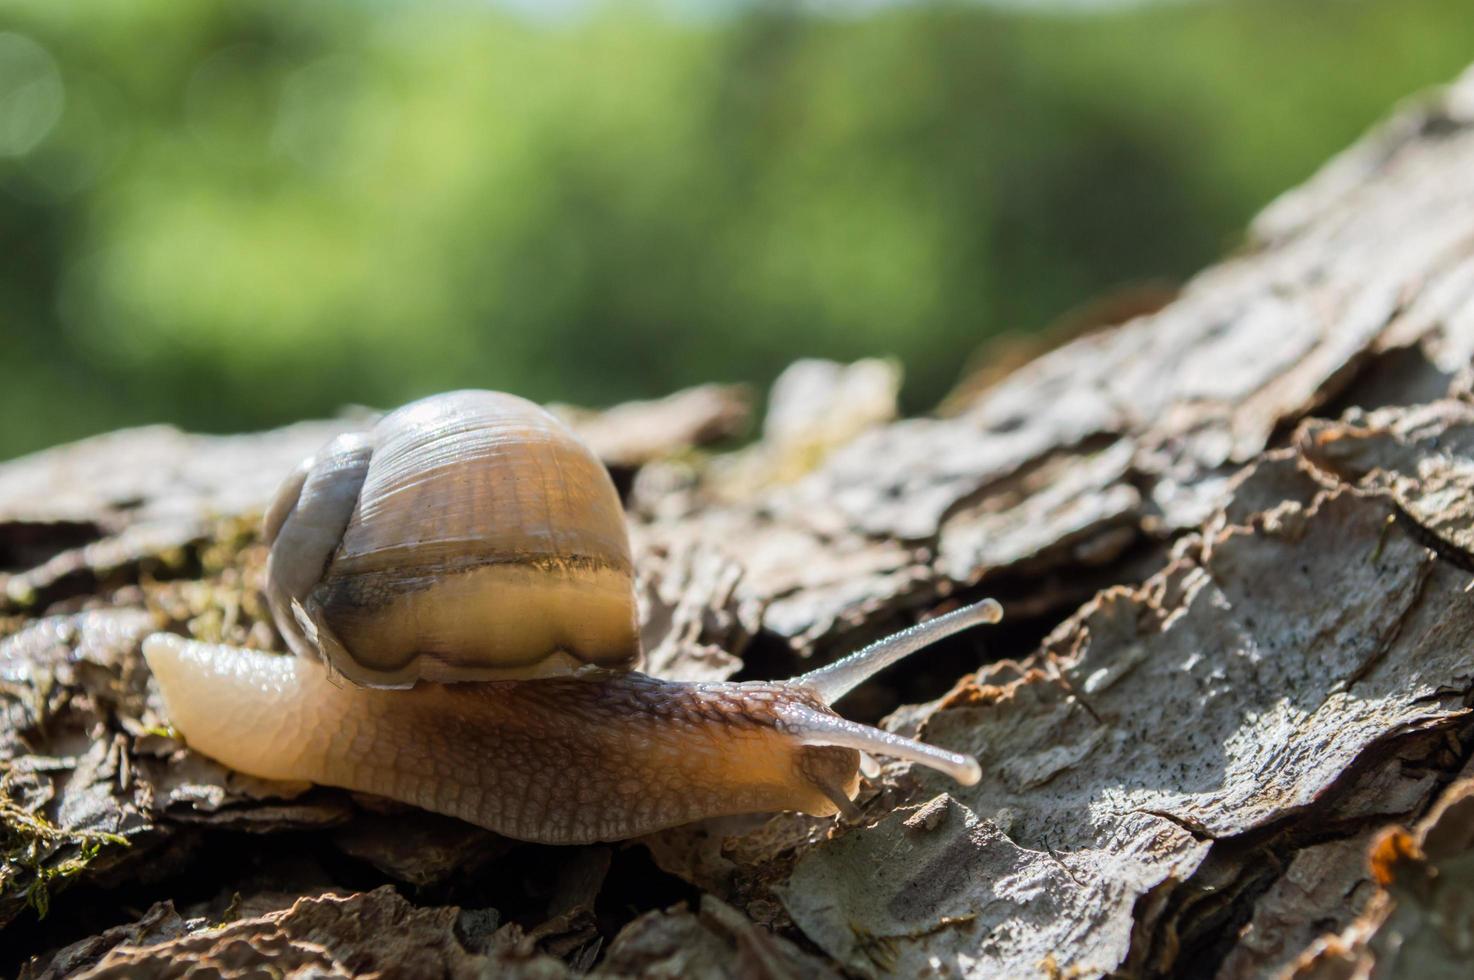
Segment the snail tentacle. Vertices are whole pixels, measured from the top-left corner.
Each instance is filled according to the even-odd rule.
[[[916,625],[872,644],[836,662],[794,678],[793,683],[800,684],[815,692],[827,704],[832,704],[867,679],[902,659],[951,635],[980,624],[1000,622],[1003,608],[995,599],[986,599]]]
[[[974,785],[981,779],[981,769],[975,758],[842,718],[829,712],[817,710],[800,702],[782,704],[777,710],[784,729],[805,745],[842,747],[896,758],[926,766],[944,773],[963,785]]]

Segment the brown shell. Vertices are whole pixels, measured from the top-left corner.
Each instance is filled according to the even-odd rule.
[[[298,653],[323,658],[353,681],[374,686],[406,686],[418,679],[449,681],[524,678],[567,673],[586,663],[622,670],[636,665],[639,655],[632,561],[621,503],[605,467],[561,422],[536,405],[513,395],[483,391],[459,391],[422,399],[385,416],[366,436],[340,438],[285,484],[267,519],[273,540],[267,592],[280,627]]]

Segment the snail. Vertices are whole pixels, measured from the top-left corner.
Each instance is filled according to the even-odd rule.
[[[934,767],[966,785],[981,778],[975,759],[847,720],[829,705],[873,673],[949,634],[1002,616],[992,599],[929,620],[825,667],[782,682],[676,682],[642,674],[632,559],[620,498],[600,461],[557,419],[531,402],[503,393],[463,391],[429,397],[385,415],[368,432],[338,437],[287,479],[265,516],[267,604],[294,657],[154,633],[143,645],[171,724],[191,748],[246,775],[346,787],[460,818],[512,838],[549,843],[579,843],[623,839],[708,817],[781,810],[854,815],[860,771],[875,775],[874,753]]]

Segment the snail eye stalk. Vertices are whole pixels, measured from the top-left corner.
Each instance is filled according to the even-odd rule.
[[[1002,607],[995,599],[984,600],[924,622],[878,641],[834,663],[794,678],[793,683],[801,684],[814,692],[827,704],[833,703],[873,675],[910,655],[954,634],[981,624],[995,624],[1002,619]]]
[[[962,785],[974,785],[981,779],[980,764],[971,756],[954,752],[830,714],[801,704],[786,704],[779,708],[784,730],[807,746],[835,746],[859,750],[863,754],[880,755],[920,764],[944,773]]]
[[[917,625],[879,641],[835,663],[797,677],[791,683],[809,689],[828,706],[878,672],[948,636],[983,623],[999,623],[1003,610],[996,600],[987,599]],[[863,758],[873,755],[893,757],[937,769],[963,785],[975,785],[981,777],[981,768],[974,758],[865,725],[801,704],[787,704],[781,711],[784,728],[806,745],[837,746],[860,750]]]

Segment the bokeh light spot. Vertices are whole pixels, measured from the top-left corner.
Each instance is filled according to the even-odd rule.
[[[43,47],[30,38],[13,32],[0,32],[0,157],[19,157],[30,153],[51,131],[61,117],[65,99],[63,82],[55,61]]]

